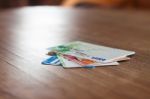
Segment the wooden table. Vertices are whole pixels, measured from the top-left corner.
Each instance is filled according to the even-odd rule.
[[[148,12],[136,11],[102,10],[98,9],[93,9],[88,10],[82,9],[72,9],[49,7],[27,7],[18,9],[1,11],[0,14],[0,99],[149,99],[150,97],[150,15]],[[48,47],[54,46],[76,40],[80,40],[92,43],[128,50],[132,50],[136,52],[136,54],[130,61],[122,62],[119,66],[99,67],[92,69],[79,68],[77,69],[65,69],[60,66],[56,66],[42,65],[41,62],[45,55],[47,46]]]

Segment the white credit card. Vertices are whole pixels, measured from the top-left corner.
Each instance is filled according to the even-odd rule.
[[[82,65],[84,64],[81,64],[78,62],[71,60],[66,59],[62,54],[58,54],[57,56],[61,63],[64,68],[68,68],[81,67],[86,67],[84,68],[89,67],[102,66],[108,66],[119,65],[119,63],[117,62],[103,63],[95,62],[97,63]]]
[[[60,53],[66,54],[78,57],[83,58],[91,59],[101,63],[106,63],[113,62],[117,60],[121,60],[119,59],[135,54],[135,52],[133,51],[124,50],[115,48],[108,47],[100,45],[93,44],[80,41],[77,41],[73,42],[65,44],[59,46],[53,47],[48,50],[53,51],[58,51]]]
[[[64,58],[63,56],[59,54],[58,56],[57,54],[57,56],[61,63],[64,68],[69,68],[78,67],[82,67],[82,66],[74,62],[70,61],[69,60]]]

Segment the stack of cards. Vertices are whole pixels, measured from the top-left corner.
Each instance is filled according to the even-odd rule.
[[[98,66],[108,66],[119,65],[119,61],[129,60],[130,58],[128,57],[136,53],[133,51],[129,51],[113,48],[103,46],[99,45],[92,44],[80,41],[77,41],[73,42],[61,45],[54,47],[48,48],[48,54],[47,52],[48,58],[43,61],[42,64],[51,65],[60,65],[64,67],[64,68],[68,68],[81,67],[92,68]]]

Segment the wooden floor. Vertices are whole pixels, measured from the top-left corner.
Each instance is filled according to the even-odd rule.
[[[150,97],[150,16],[149,12],[136,11],[102,10],[97,9],[93,10],[88,10],[70,9],[50,7],[27,7],[18,9],[1,11],[0,14],[0,99],[149,99]],[[65,69],[60,66],[41,65],[41,62],[46,52],[46,48],[53,46],[77,40],[79,40],[102,45],[128,50],[132,50],[136,52],[136,56],[133,56],[131,60],[125,62],[121,62],[120,66],[99,67],[92,69],[76,68],[78,69]]]

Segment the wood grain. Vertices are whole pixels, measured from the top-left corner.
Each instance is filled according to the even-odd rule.
[[[18,9],[1,11],[0,14],[0,99],[104,99],[150,99],[150,58],[150,15],[148,12],[134,11],[104,10],[94,9],[89,10],[73,9],[69,9],[58,7],[59,8],[51,7],[27,7]],[[80,40],[92,43],[113,47],[129,50],[132,50],[136,52],[136,54],[130,61],[122,62],[119,66],[99,67],[92,69],[85,69],[81,68],[75,69],[65,69],[59,66],[40,65],[40,63],[44,56],[47,47],[54,46],[76,40]]]

